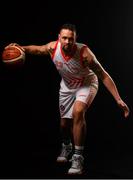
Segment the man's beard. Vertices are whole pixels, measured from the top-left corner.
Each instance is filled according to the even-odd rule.
[[[67,45],[67,48],[66,46],[62,47],[63,51],[66,53],[70,53],[72,50],[72,46]]]

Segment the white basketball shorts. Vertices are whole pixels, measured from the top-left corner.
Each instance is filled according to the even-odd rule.
[[[98,81],[92,83],[88,85],[83,85],[79,88],[75,89],[69,89],[65,84],[63,80],[61,81],[61,85],[59,93],[59,106],[60,114],[61,118],[73,118],[72,116],[73,108],[75,101],[80,101],[84,103],[89,107],[96,95],[98,90]]]

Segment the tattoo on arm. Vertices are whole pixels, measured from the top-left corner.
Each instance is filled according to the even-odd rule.
[[[96,60],[98,59],[94,59],[91,66],[92,69],[100,79],[103,79],[105,70],[104,69],[101,64]]]
[[[87,58],[85,60],[84,58],[83,64],[86,68],[87,66],[95,72],[93,73],[97,73],[95,74],[99,76],[98,77],[102,78],[103,76],[104,69],[103,68],[99,62],[98,62],[96,58],[95,58],[91,61],[89,62]]]
[[[50,54],[53,54],[54,51],[55,50],[50,47],[48,50]]]

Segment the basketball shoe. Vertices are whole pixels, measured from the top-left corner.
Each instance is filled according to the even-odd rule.
[[[72,153],[72,144],[71,143],[67,145],[66,146],[63,142],[61,152],[59,156],[57,158],[57,162],[59,162],[63,163],[68,162],[71,157]]]
[[[72,163],[71,167],[68,171],[68,174],[71,175],[78,175],[83,173],[83,167],[84,159],[82,155],[80,155],[74,154],[72,157]]]

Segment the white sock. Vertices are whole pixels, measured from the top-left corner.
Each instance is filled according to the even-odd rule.
[[[75,149],[74,154],[78,155],[82,155],[83,154],[84,146],[79,146],[75,145]]]

